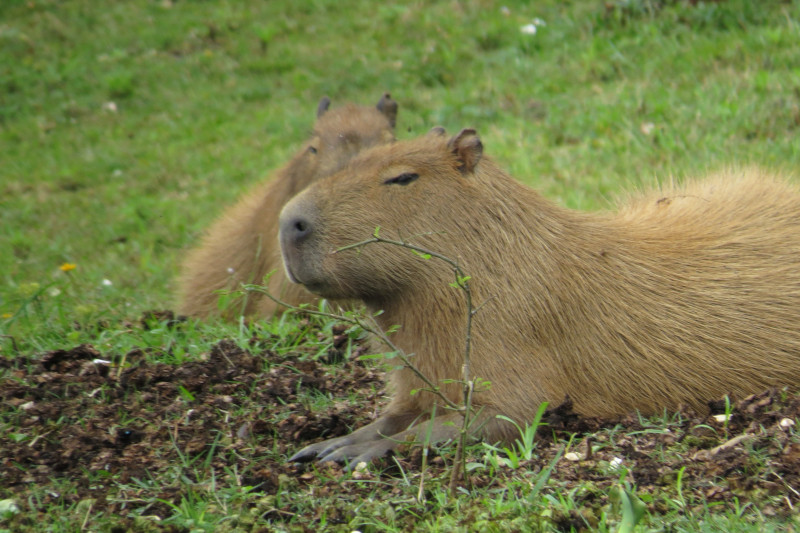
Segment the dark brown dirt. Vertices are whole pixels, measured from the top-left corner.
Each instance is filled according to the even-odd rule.
[[[332,364],[311,360],[303,352],[282,356],[260,349],[260,339],[253,338],[247,350],[228,340],[221,340],[199,361],[168,366],[141,348],[126,353],[123,367],[109,365],[90,344],[28,357],[0,358],[0,410],[7,432],[0,436],[0,499],[13,498],[24,506],[35,500],[39,510],[48,503],[73,504],[92,498],[93,512],[117,516],[125,529],[127,515],[154,515],[167,518],[185,495],[182,488],[204,471],[227,480],[236,471],[237,482],[267,496],[286,489],[286,479],[299,486],[318,484],[317,494],[360,490],[335,482],[341,471],[332,466],[328,476],[283,461],[287,454],[316,439],[341,435],[377,415],[383,398],[382,374],[353,359]],[[736,402],[727,426],[704,414],[681,410],[665,429],[631,416],[613,420],[587,419],[572,414],[568,402],[546,414],[535,457],[523,466],[531,470],[545,469],[573,436],[572,453],[557,462],[551,478],[564,490],[577,483],[594,482],[600,494],[619,480],[621,471],[613,463],[621,461],[639,495],[673,490],[679,477],[690,506],[716,502],[720,511],[755,500],[763,515],[789,515],[800,505],[800,441],[793,423],[800,418],[800,396],[772,390]],[[606,496],[586,496],[585,508],[551,518],[559,528],[585,527],[595,521]],[[334,398],[331,408],[313,411],[298,395],[311,391]],[[341,359],[342,328],[316,334],[331,336],[330,359]],[[471,480],[477,486],[504,486],[508,479],[477,474]],[[412,451],[398,461],[409,470],[420,469],[420,451]],[[277,520],[298,514],[289,502],[287,508],[271,510],[263,516]],[[647,502],[651,514],[667,512],[662,498]],[[387,498],[391,498],[392,462],[386,461]],[[435,456],[429,469],[442,475],[444,461]],[[37,515],[29,514],[18,526],[33,525]],[[315,516],[305,516],[309,528],[314,529]],[[714,412],[722,412],[725,404],[716,404]]]

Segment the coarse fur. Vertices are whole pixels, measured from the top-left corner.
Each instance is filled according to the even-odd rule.
[[[476,313],[472,330],[471,375],[491,383],[476,393],[472,402],[479,412],[480,436],[490,441],[511,441],[518,436],[513,426],[495,418],[501,413],[520,423],[531,421],[541,402],[560,402],[569,395],[578,414],[607,416],[632,412],[657,413],[686,404],[698,409],[726,394],[738,397],[773,387],[800,383],[800,191],[791,183],[754,168],[718,173],[704,179],[638,196],[612,213],[583,213],[559,207],[513,179],[482,153],[480,138],[470,129],[449,140],[439,130],[420,138],[362,152],[345,170],[312,186],[290,202],[281,214],[281,240],[285,265],[292,279],[325,297],[362,299],[371,311],[384,310],[376,319],[382,327],[401,326],[391,339],[454,402],[462,402],[461,384],[444,382],[462,378],[466,315],[464,292],[451,286],[453,269],[435,259],[425,259],[402,247],[381,243],[345,250],[338,249],[370,238],[377,226],[382,237],[405,240],[457,260],[470,279]],[[411,393],[425,386],[408,368],[392,372],[393,397],[381,418],[350,435],[311,445],[294,456],[293,460],[365,460],[396,447],[396,441],[424,436],[426,431],[409,425],[428,416],[437,400],[431,393]],[[432,425],[434,440],[452,437],[460,417],[439,407]]]
[[[179,284],[179,311],[186,315],[203,318],[219,315],[232,320],[241,315],[267,317],[275,313],[279,306],[263,294],[250,291],[242,299],[231,301],[225,309],[219,309],[218,302],[222,291],[239,289],[242,283],[262,283],[265,275],[274,270],[268,284],[269,292],[292,305],[312,302],[317,298],[300,286],[288,283],[282,268],[278,243],[278,216],[283,206],[296,194],[315,181],[339,170],[354,156],[364,149],[393,141],[397,106],[388,93],[380,99],[377,106],[357,106],[349,104],[329,111],[330,100],[326,97],[320,101],[313,133],[287,165],[277,172],[271,180],[256,186],[213,223],[197,248],[190,252],[183,264]]]

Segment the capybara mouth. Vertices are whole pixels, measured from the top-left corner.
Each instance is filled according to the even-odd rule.
[[[291,267],[286,263],[284,263],[285,269],[287,276],[292,283],[298,284],[302,284],[302,283],[295,275],[291,269]]]
[[[283,258],[284,270],[289,280],[293,283],[302,285],[310,292],[318,294],[324,289],[326,285],[318,280],[313,279],[309,274],[296,259],[292,260],[290,257],[291,254],[286,254]],[[300,268],[293,268],[293,264],[298,267]]]
[[[292,259],[288,250],[282,247],[281,252],[281,256],[282,262],[286,276],[292,283],[299,284],[303,284],[296,274],[292,267]]]

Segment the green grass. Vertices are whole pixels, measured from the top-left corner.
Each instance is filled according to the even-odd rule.
[[[177,261],[212,219],[245,188],[285,162],[310,128],[317,99],[327,93],[336,101],[373,102],[386,89],[400,102],[399,136],[410,137],[440,123],[452,131],[476,126],[489,153],[522,179],[564,204],[585,210],[603,207],[621,189],[652,183],[654,178],[691,175],[732,164],[757,163],[781,169],[796,169],[800,157],[796,140],[800,119],[799,3],[785,1],[700,3],[652,1],[503,3],[419,3],[380,7],[368,2],[262,3],[133,1],[102,6],[76,0],[65,2],[4,2],[0,27],[0,169],[1,314],[17,313],[31,282],[62,289],[64,318],[50,313],[49,319],[69,322],[77,315],[117,315],[171,304]],[[533,36],[521,33],[520,27],[538,18],[544,22]],[[57,270],[65,261],[78,265],[68,276]],[[54,300],[46,291],[38,300]]]
[[[248,187],[286,162],[311,128],[318,98],[327,93],[335,102],[375,103],[385,89],[399,102],[398,137],[407,139],[440,124],[453,133],[463,127],[477,127],[488,153],[521,179],[561,204],[580,209],[606,209],[618,194],[674,176],[681,178],[733,165],[756,164],[791,173],[800,167],[800,2],[793,0],[690,2],[682,0],[626,0],[413,2],[386,5],[360,0],[292,2],[174,1],[2,0],[0,16],[0,355],[32,354],[87,342],[116,363],[133,348],[151,347],[173,364],[196,357],[224,336],[246,345],[250,332],[241,325],[192,324],[180,331],[131,327],[144,310],[174,306],[174,281],[182,255],[220,211]],[[226,502],[250,501],[253,524],[280,507],[273,498],[297,499],[297,505],[332,505],[330,512],[356,517],[351,526],[379,530],[406,527],[417,514],[419,531],[464,528],[463,514],[489,529],[525,524],[531,509],[559,514],[593,490],[569,495],[557,505],[529,492],[536,483],[525,474],[497,493],[438,500],[436,480],[430,488],[433,512],[408,502],[416,487],[399,488],[395,500],[360,501],[348,499],[306,503],[294,480],[285,480],[287,493],[258,500],[231,485]],[[230,510],[202,487],[175,509],[173,524],[189,528],[223,519]],[[771,525],[736,516],[715,515],[701,528],[675,510],[674,530],[770,529]],[[323,350],[299,334],[295,318],[271,327],[274,351]],[[75,531],[92,509],[52,508],[53,530]],[[519,29],[538,20],[534,36]]]

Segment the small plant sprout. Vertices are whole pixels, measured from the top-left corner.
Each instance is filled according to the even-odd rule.
[[[613,509],[622,516],[616,533],[631,533],[635,530],[635,526],[641,521],[645,514],[646,509],[646,505],[642,500],[638,498],[634,489],[626,482],[618,485],[611,489],[609,494]]]
[[[729,396],[726,395],[724,398],[724,402],[725,408],[723,414],[712,415],[712,418],[718,423],[722,424],[724,433],[727,438],[728,434],[728,427],[731,419],[733,415],[733,406]]]
[[[683,478],[686,467],[684,466],[679,469],[676,478],[676,486],[677,498],[672,501],[681,509],[687,509],[687,503],[684,497],[683,492]]]
[[[528,461],[532,459],[534,455],[536,433],[539,427],[544,424],[540,421],[546,410],[548,404],[545,402],[540,405],[532,422],[522,427],[513,420],[503,415],[498,415],[497,418],[513,424],[517,429],[520,435],[520,439],[515,439],[515,446],[499,448],[496,446],[484,443],[484,447],[494,455],[492,462],[496,461],[514,469],[519,468],[521,461]],[[498,452],[504,454],[505,458],[497,457]]]

